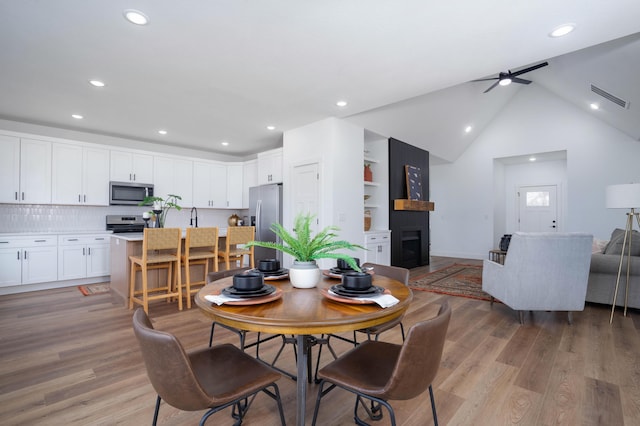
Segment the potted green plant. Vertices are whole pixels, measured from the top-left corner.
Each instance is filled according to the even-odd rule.
[[[291,255],[294,259],[294,264],[290,267],[289,276],[292,286],[300,288],[310,288],[315,287],[320,279],[320,271],[315,261],[322,258],[343,259],[356,271],[361,270],[351,255],[336,252],[343,249],[353,250],[364,249],[364,247],[338,239],[336,232],[339,228],[332,226],[327,227],[312,237],[311,224],[314,216],[310,214],[298,214],[294,221],[293,234],[278,223],[273,223],[270,228],[280,239],[282,243],[255,241],[248,242],[247,246],[257,246],[275,249]]]
[[[181,197],[174,194],[168,194],[166,200],[160,197],[154,196],[148,196],[141,202],[137,205],[144,206],[152,205],[152,210],[148,213],[155,214],[158,225],[162,228],[165,224],[168,211],[172,208],[174,208],[179,211],[183,208],[177,204]]]

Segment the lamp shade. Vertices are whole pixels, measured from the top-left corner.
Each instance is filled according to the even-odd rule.
[[[606,208],[622,208],[627,209],[636,208],[640,208],[640,183],[635,183],[631,184],[623,184],[606,186]]]

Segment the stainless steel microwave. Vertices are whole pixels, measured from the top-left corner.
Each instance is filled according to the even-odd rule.
[[[154,188],[153,184],[136,183],[126,182],[115,182],[111,181],[109,185],[110,205],[138,205],[148,196],[154,196]]]

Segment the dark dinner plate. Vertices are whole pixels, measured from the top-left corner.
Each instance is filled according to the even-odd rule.
[[[236,289],[232,286],[224,288],[221,293],[226,296],[234,298],[251,298],[260,297],[268,295],[272,293],[276,290],[274,286],[270,285],[264,285],[261,289],[250,291],[242,291]]]
[[[255,269],[264,275],[265,277],[276,276],[280,276],[285,274],[288,273],[288,269],[284,268],[282,268],[276,271],[262,271],[258,269]]]
[[[373,286],[368,289],[364,291],[345,289],[342,284],[331,286],[331,291],[341,296],[352,297],[360,297],[373,296],[381,294],[385,291],[385,289],[377,286]]]
[[[358,272],[353,269],[342,269],[335,267],[331,268],[328,271],[334,274],[339,274],[341,275],[347,273],[354,272]]]

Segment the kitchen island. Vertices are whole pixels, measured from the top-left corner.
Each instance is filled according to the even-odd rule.
[[[134,232],[130,233],[117,233],[111,235],[110,253],[111,271],[111,283],[110,287],[114,295],[121,299],[125,307],[128,307],[129,299],[129,283],[131,268],[129,256],[142,254],[143,233],[139,232]],[[149,288],[154,288],[166,285],[166,271],[152,270],[148,272]],[[190,269],[192,277],[197,281],[204,273],[204,265],[192,265]],[[226,232],[227,228],[219,228],[219,244],[225,244]],[[183,244],[183,249],[186,230],[182,230]],[[139,283],[140,278],[139,273],[136,279]]]

